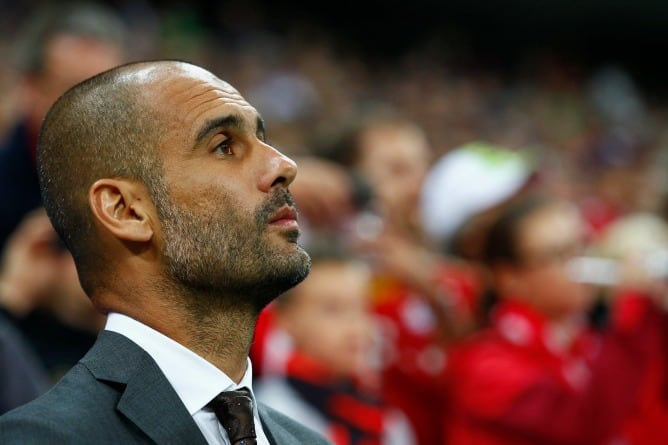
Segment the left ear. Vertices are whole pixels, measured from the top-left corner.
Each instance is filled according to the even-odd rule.
[[[118,239],[134,242],[147,242],[154,236],[153,224],[154,208],[146,188],[138,182],[124,179],[115,179],[105,178],[95,182],[89,189],[89,204],[92,212],[100,224]]]

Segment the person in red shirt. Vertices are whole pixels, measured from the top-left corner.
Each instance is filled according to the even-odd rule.
[[[621,436],[623,422],[638,402],[639,387],[645,378],[649,362],[655,352],[646,340],[652,336],[658,322],[656,313],[649,299],[634,294],[615,300],[610,321],[605,330],[597,332],[588,329],[586,313],[593,299],[593,289],[572,280],[565,265],[583,249],[584,227],[579,211],[569,203],[542,197],[529,197],[509,205],[500,215],[489,231],[485,247],[485,260],[490,269],[499,301],[490,314],[491,326],[456,346],[450,353],[446,378],[448,409],[445,418],[444,444],[453,445],[594,445],[611,444]]]
[[[377,371],[374,367],[375,348],[373,322],[368,300],[369,271],[367,266],[353,257],[333,249],[321,252],[314,249],[311,253],[313,262],[310,274],[303,283],[276,299],[271,311],[275,330],[272,335],[283,335],[285,339],[281,366],[275,366],[259,380],[255,390],[258,399],[326,436],[334,445],[414,445],[415,439],[410,424],[400,411],[383,400],[377,386]]]
[[[594,252],[597,256],[610,260],[616,265],[624,264],[625,276],[624,281],[627,294],[635,293],[651,296],[660,307],[667,307],[668,287],[668,223],[658,215],[647,212],[633,212],[619,218],[606,227],[594,244]],[[638,402],[624,425],[625,444],[634,445],[662,445],[668,443],[668,316],[665,311],[656,311],[653,336],[646,338],[646,344],[654,350],[646,375],[643,379]],[[646,301],[640,299],[634,304],[627,304],[617,309],[617,319],[634,318],[634,313],[642,309],[639,305]],[[620,292],[614,288],[605,290]]]

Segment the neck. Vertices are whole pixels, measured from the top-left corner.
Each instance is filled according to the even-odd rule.
[[[188,314],[184,329],[177,331],[184,334],[178,341],[213,364],[224,372],[237,383],[242,379],[247,367],[247,359],[253,338],[258,313],[248,308],[229,305],[221,310],[213,310],[206,314]]]
[[[216,298],[214,305],[210,296],[193,296],[165,299],[163,293],[159,296],[140,296],[135,293],[131,299],[108,295],[97,298],[96,304],[106,312],[117,312],[127,315],[158,331],[196,353],[214,365],[238,384],[247,369],[247,359],[252,341],[258,313],[251,306]],[[189,304],[193,301],[209,301],[209,304]]]

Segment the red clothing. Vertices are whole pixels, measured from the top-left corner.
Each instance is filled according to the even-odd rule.
[[[597,238],[610,225],[622,215],[622,209],[612,203],[606,201],[599,197],[591,196],[579,202],[580,212],[587,223],[591,233],[589,235],[593,238]]]
[[[445,347],[437,339],[436,319],[431,308],[424,298],[407,286],[391,277],[376,277],[372,290],[373,309],[379,321],[384,346],[381,369],[381,389],[383,397],[389,404],[397,407],[409,418],[419,445],[431,445],[441,443],[443,410],[443,399],[437,396],[442,393],[444,369],[447,359]],[[444,297],[460,311],[470,310],[477,288],[470,271],[456,269],[444,265],[433,282],[443,291]]]
[[[644,342],[650,334],[646,322],[650,312],[647,304],[641,304],[633,316],[614,321],[606,333],[584,333],[568,348],[559,348],[555,331],[544,317],[530,308],[516,303],[502,303],[495,311],[491,327],[452,351],[446,380],[450,405],[446,420],[446,444],[451,445],[593,445],[606,444],[620,435],[623,420],[636,405],[639,385],[644,377],[651,352]]]
[[[336,378],[320,363],[308,356],[295,352],[287,362],[286,381],[306,403],[319,412],[329,423],[327,437],[337,445],[380,445],[382,436],[385,408],[376,395],[365,389],[354,380],[350,378]]]
[[[656,310],[647,321],[648,329],[651,328],[651,335],[647,337],[646,346],[654,352],[649,363],[647,375],[643,380],[640,390],[639,402],[624,425],[624,437],[629,445],[663,445],[668,444],[668,316],[665,312]],[[618,310],[618,319],[633,319],[636,313],[642,310],[637,300],[630,300]]]

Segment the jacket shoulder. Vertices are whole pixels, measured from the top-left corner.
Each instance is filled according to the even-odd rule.
[[[316,445],[331,445],[331,443],[320,434],[305,426],[295,420],[264,404],[259,403],[258,408],[265,425],[278,444],[299,444],[306,443]]]
[[[46,443],[61,444],[85,443],[99,436],[100,432],[117,428],[115,416],[104,415],[107,413],[113,413],[119,398],[119,390],[112,385],[99,383],[84,365],[77,364],[48,392],[34,400],[0,417],[0,443],[41,444]]]

